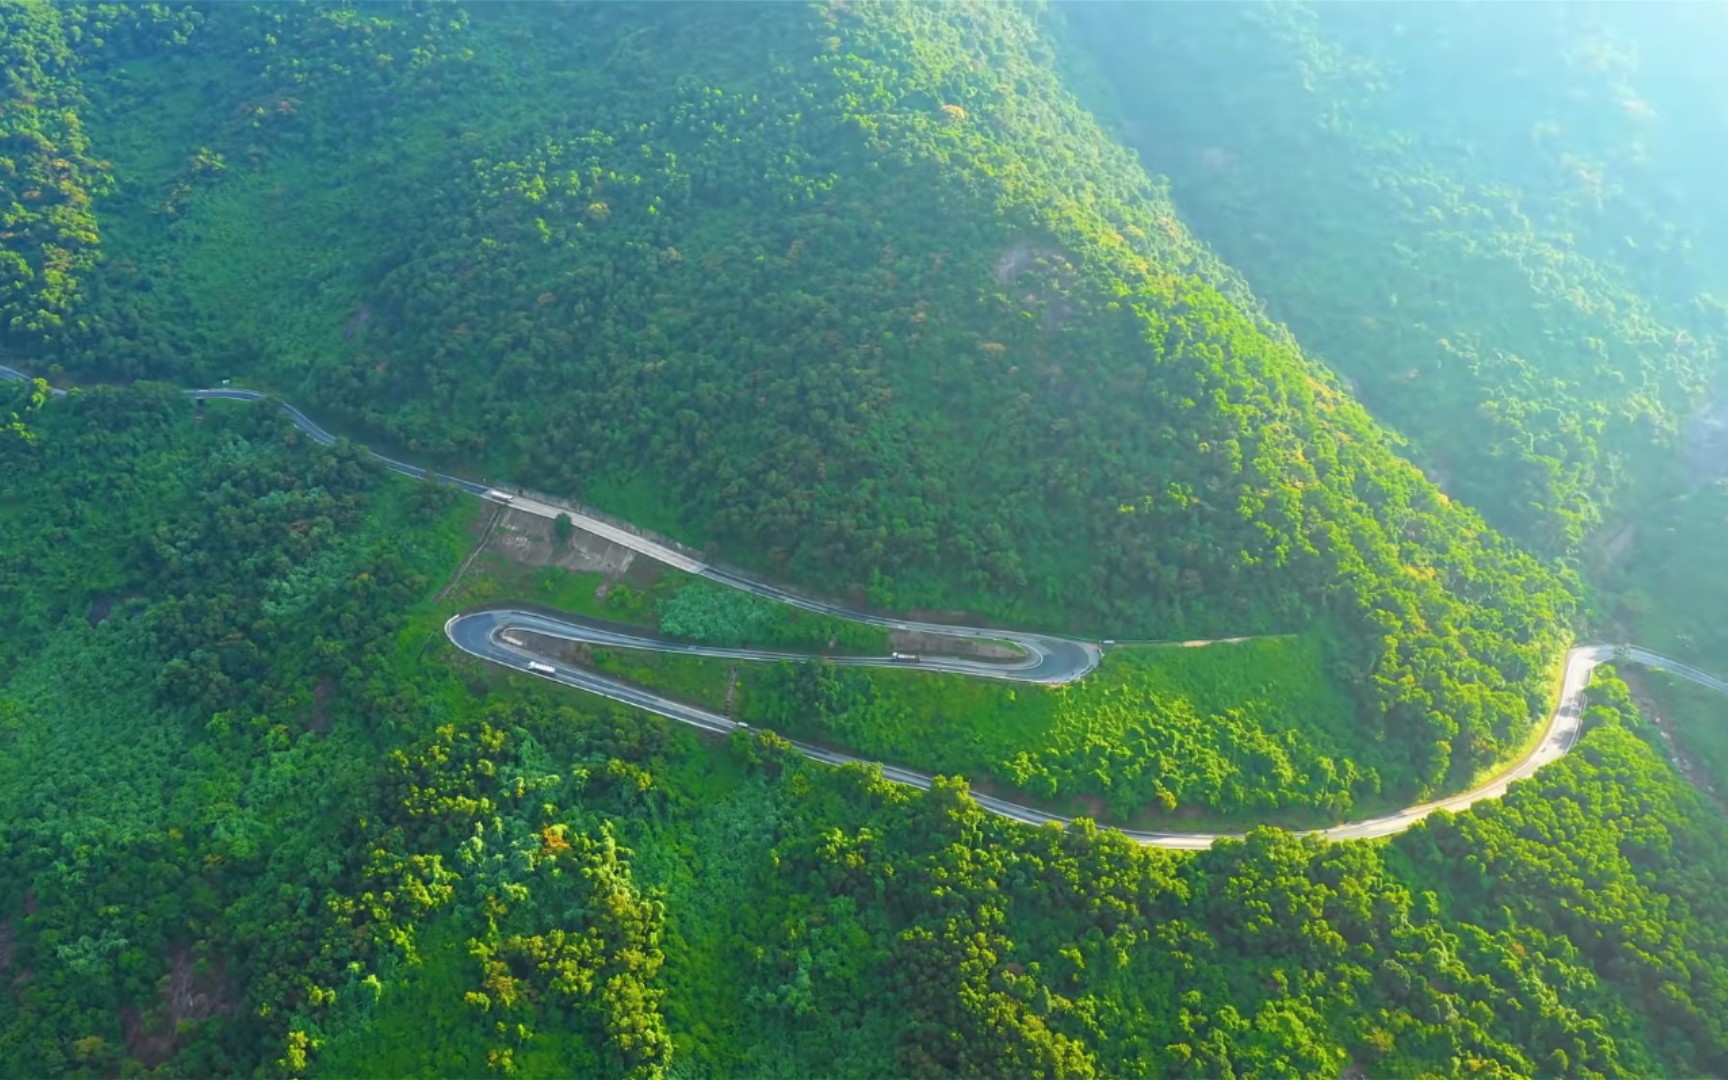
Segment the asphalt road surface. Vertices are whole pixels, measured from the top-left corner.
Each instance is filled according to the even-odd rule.
[[[924,654],[912,662],[888,657],[830,657],[837,664],[904,667],[1050,685],[1076,681],[1097,667],[1103,653],[1098,643],[1024,632],[923,622],[863,611],[796,593],[732,570],[713,566],[679,550],[557,502],[516,494],[503,498],[512,508],[551,519],[566,514],[577,527],[689,573],[800,608],[891,629],[1005,642],[1019,649],[1019,659],[996,661]],[[590,670],[565,665],[533,652],[523,632],[580,643],[759,662],[813,660],[806,654],[708,647],[674,642],[573,616],[557,617],[517,610],[491,610],[452,616],[445,633],[458,648],[475,656],[722,735],[746,726],[723,716]],[[1308,832],[1332,840],[1384,837],[1404,830],[1438,810],[1460,811],[1480,801],[1500,798],[1511,785],[1568,753],[1580,738],[1585,689],[1595,668],[1604,662],[1633,663],[1662,670],[1728,695],[1728,681],[1638,647],[1600,644],[1574,647],[1567,655],[1561,697],[1539,742],[1524,758],[1473,790],[1376,818]],[[807,758],[833,765],[878,765],[886,779],[925,789],[931,787],[931,776],[898,766],[877,763],[806,743],[793,743]],[[1241,834],[1121,831],[1126,837],[1148,846],[1196,850]],[[1071,819],[976,792],[972,798],[992,812],[1030,825],[1067,824]],[[245,389],[216,388],[184,391],[202,400],[266,401],[269,395]],[[299,410],[278,399],[275,403],[313,440],[329,446],[336,439]],[[492,487],[434,472],[435,479],[481,498],[497,499]],[[385,468],[422,480],[430,471],[368,450]],[[29,379],[27,374],[0,364],[0,380]]]
[[[669,641],[572,616],[562,618],[508,608],[455,615],[446,623],[445,633],[458,648],[482,659],[615,700],[721,735],[747,726],[721,715],[594,671],[559,663],[534,650],[530,634],[595,645],[758,662],[813,660],[809,654],[711,647]],[[1382,837],[1401,832],[1438,810],[1461,811],[1478,802],[1500,798],[1513,783],[1527,778],[1570,751],[1580,736],[1585,693],[1595,667],[1604,662],[1630,662],[1660,668],[1727,694],[1728,683],[1643,649],[1608,645],[1575,646],[1567,655],[1561,697],[1539,742],[1524,758],[1490,780],[1470,791],[1380,817],[1307,832],[1333,841]],[[923,655],[915,665],[884,657],[829,658],[832,663],[974,673],[977,666],[995,667],[992,677],[1030,681],[1068,681],[1029,677],[1043,670],[1030,661],[1004,665]],[[1195,850],[1207,848],[1221,838],[1240,838],[1240,833],[1163,832],[1119,829],[1135,842],[1163,848]],[[1068,824],[1067,817],[975,792],[972,797],[988,810],[1027,824]],[[879,764],[815,745],[793,742],[806,757],[835,766]],[[885,778],[924,789],[931,787],[930,775],[882,763]],[[533,670],[532,663],[551,670]]]
[[[195,400],[274,401],[293,423],[316,442],[325,445],[333,445],[337,438],[292,405],[258,391],[235,388],[209,388],[182,391]],[[369,454],[390,470],[415,479],[424,479],[430,471],[369,450]],[[489,489],[484,485],[439,473],[432,473],[440,482],[458,487],[472,495],[483,496]],[[33,377],[13,368],[0,365],[0,380],[27,380]],[[66,390],[50,388],[51,396],[66,397]]]

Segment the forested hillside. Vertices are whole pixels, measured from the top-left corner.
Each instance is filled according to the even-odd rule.
[[[85,123],[115,172],[105,250],[76,330],[11,335],[13,345],[86,376],[238,377],[296,392],[375,436],[562,490],[799,581],[895,607],[962,607],[1043,624],[1162,636],[1336,627],[1332,673],[1356,692],[1365,732],[1406,750],[1391,789],[1410,793],[1458,783],[1520,743],[1543,701],[1573,603],[1559,581],[1425,481],[1336,383],[1256,314],[1246,289],[1185,233],[1162,189],[1110,142],[1058,81],[1036,10],[998,6],[596,6],[446,8],[219,7],[174,17],[126,8],[103,39],[83,38]]]
[[[61,338],[71,329],[65,321],[81,308],[83,278],[98,262],[99,235],[92,195],[107,190],[107,165],[93,157],[81,115],[85,103],[77,73],[81,63],[73,50],[79,14],[42,5],[8,6],[0,32],[0,71],[4,71],[6,108],[0,112],[0,199],[6,207],[0,252],[0,326],[7,334],[50,340]]]
[[[1502,529],[1550,554],[1576,553],[1599,526],[1619,523],[1669,488],[1679,450],[1720,375],[1728,265],[1722,254],[1720,167],[1703,148],[1719,146],[1727,84],[1709,69],[1726,28],[1717,8],[1664,8],[1659,18],[1620,4],[1515,5],[1283,5],[1073,6],[1070,24],[1095,58],[1096,96],[1149,169],[1168,175],[1183,217],[1238,270],[1307,348],[1348,378],[1369,408],[1405,435],[1428,475]]]
[[[1728,673],[1719,11],[1649,20],[1594,7],[449,2],[0,5],[0,361],[73,389],[0,380],[0,1076],[1728,1076],[1728,819],[1612,669],[1598,669],[1577,748],[1504,796],[1387,839],[1328,845],[1267,826],[1194,855],[1142,847],[1091,823],[1031,828],[984,811],[963,781],[827,768],[792,747],[804,738],[1157,827],[1340,816],[1461,788],[1529,745],[1566,644],[1632,634]],[[908,648],[887,633],[676,576],[631,553],[584,574],[496,557],[501,508],[386,472],[360,442],[496,483],[546,489],[704,549],[712,557],[858,604],[1122,639],[1084,682],[1055,688],[827,664],[757,666],[589,649],[574,661],[724,709],[753,726],[721,740],[455,650],[440,629],[471,604],[552,600],[674,637],[835,652]],[[321,446],[267,404],[195,402],[178,390],[230,380],[300,404],[347,437]]]
[[[6,610],[24,615],[0,659],[0,1067],[8,1075],[553,1076],[1212,1075],[1705,1075],[1728,1069],[1725,823],[1648,748],[1623,684],[1600,675],[1582,748],[1502,802],[1416,828],[1395,841],[1325,846],[1266,829],[1197,857],[1136,848],[1106,831],[1029,829],[983,813],[956,783],[928,795],[807,762],[770,734],[724,742],[462,659],[442,645],[437,587],[463,560],[465,509],[435,489],[385,476],[347,449],[308,446],[270,410],[216,402],[203,413],[173,394],[144,388],[54,399],[29,413],[32,439],[0,434],[9,498],[0,510]]]
[[[353,702],[378,673],[392,631],[445,558],[437,526],[450,505],[439,491],[377,490],[378,474],[354,451],[311,448],[271,410],[201,413],[170,388],[78,394],[28,412],[28,435],[0,432],[0,601],[9,625],[0,649],[0,822],[0,1074],[107,1075],[129,1058],[151,1067],[173,1056],[185,1071],[227,1074],[260,1051],[232,1030],[260,995],[287,993],[310,956],[280,962],[265,932],[290,940],[319,912],[348,852],[339,842],[380,747]],[[8,407],[30,390],[0,383]]]

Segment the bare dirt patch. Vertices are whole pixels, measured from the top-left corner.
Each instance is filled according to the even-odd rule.
[[[486,550],[512,562],[535,567],[554,566],[576,573],[600,572],[610,577],[622,577],[637,558],[634,551],[578,529],[574,530],[566,543],[557,538],[555,521],[511,508],[506,511],[487,543]]]
[[[1015,243],[1002,251],[992,267],[992,275],[1000,283],[1005,285],[1013,283],[1021,274],[1031,269],[1037,264],[1041,257],[1059,254],[1052,249],[1044,248],[1023,240]]]
[[[1083,794],[1075,797],[1074,801],[1078,805],[1079,811],[1074,816],[1082,816],[1090,818],[1095,822],[1102,822],[1108,820],[1108,812],[1104,797],[1094,794]]]
[[[1590,545],[1599,555],[1605,567],[1612,567],[1619,563],[1631,548],[1638,534],[1638,523],[1634,520],[1618,525],[1610,525],[1600,530],[1590,541]]]
[[[329,675],[320,676],[314,690],[313,715],[308,729],[320,734],[327,732],[330,721],[328,705],[335,692],[336,686],[334,681]]]
[[[8,971],[14,966],[16,943],[16,919],[0,920],[0,972]],[[20,968],[10,984],[12,990],[16,992],[27,988],[34,980],[35,972],[28,968]],[[35,893],[31,891],[25,894],[23,907],[25,918],[34,915],[38,909]]]
[[[1693,481],[1703,483],[1728,473],[1728,415],[1728,401],[1718,398],[1697,409],[1687,420],[1683,440],[1682,460]]]
[[[98,626],[109,618],[117,608],[138,597],[136,593],[98,596],[93,602],[87,614],[87,622],[92,627]]]
[[[217,1015],[232,1015],[235,1010],[235,992],[227,973],[225,963],[218,958],[210,958],[200,963],[190,950],[182,948],[171,953],[171,972],[162,991],[161,1000],[147,1012],[136,1008],[123,1009],[121,1017],[126,1048],[131,1056],[148,1068],[159,1066],[172,1058],[176,1048],[181,1024],[198,1022]]]
[[[889,633],[890,645],[893,651],[980,659],[1008,661],[1022,658],[1025,654],[1019,649],[1006,643],[926,632],[894,630]]]
[[[1673,765],[1692,786],[1706,795],[1728,812],[1728,798],[1718,791],[1710,781],[1709,774],[1702,764],[1686,750],[1682,742],[1676,738],[1672,723],[1661,716],[1653,699],[1644,685],[1640,673],[1634,670],[1617,669],[1617,673],[1627,684],[1640,713],[1654,725]]]
[[[992,277],[1003,286],[1018,285],[1028,274],[1032,277],[1020,302],[1027,311],[1038,313],[1041,308],[1042,324],[1047,331],[1058,329],[1073,315],[1073,306],[1066,296],[1076,277],[1072,256],[1062,250],[1022,240],[1003,250],[992,265]]]
[[[98,597],[93,604],[87,616],[88,624],[92,627],[98,626],[109,617],[116,599],[109,596]]]

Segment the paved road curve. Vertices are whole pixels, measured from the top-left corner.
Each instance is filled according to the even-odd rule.
[[[1098,666],[1102,653],[1098,644],[1046,635],[919,622],[859,611],[792,592],[698,560],[691,555],[560,504],[522,495],[505,496],[510,507],[551,519],[567,514],[576,526],[679,569],[800,608],[889,628],[1011,643],[1020,650],[1022,658],[1003,662],[923,655],[915,664],[921,669],[1044,684],[1059,684],[1077,680]],[[486,660],[549,679],[719,734],[746,726],[704,709],[662,697],[649,690],[592,671],[561,664],[532,652],[523,632],[582,643],[754,661],[810,660],[806,654],[724,649],[670,642],[571,616],[560,618],[518,610],[493,610],[454,616],[445,625],[446,634],[459,649]],[[1376,818],[1312,831],[1308,834],[1338,840],[1382,837],[1401,832],[1437,810],[1460,811],[1480,801],[1501,797],[1509,786],[1568,753],[1580,736],[1585,689],[1596,666],[1610,661],[1635,663],[1665,671],[1728,695],[1728,681],[1635,646],[1582,645],[1568,652],[1560,700],[1538,745],[1511,768],[1471,791]],[[1120,830],[1138,843],[1173,849],[1203,849],[1236,833],[1175,833]],[[1027,824],[1068,823],[1071,819],[975,792],[975,800],[988,810]],[[813,745],[793,742],[808,758],[833,765],[878,764]],[[290,404],[277,402],[292,421],[318,443],[333,444],[335,438]],[[261,392],[223,388],[185,391],[196,399],[268,400]],[[928,790],[931,776],[882,763],[884,777]],[[432,473],[438,480],[481,498],[498,498],[494,489],[455,477]],[[421,480],[428,470],[372,452],[387,469]],[[892,658],[846,657],[831,662],[858,665],[903,666]],[[22,372],[0,365],[0,380],[30,378]]]
[[[560,618],[519,610],[491,610],[453,616],[446,624],[445,633],[458,648],[483,659],[596,694],[715,733],[747,727],[720,714],[675,700],[597,672],[560,663],[534,651],[530,634],[589,644],[763,662],[812,660],[809,655],[710,647],[671,642],[574,617]],[[1460,811],[1479,801],[1497,799],[1512,785],[1568,753],[1580,737],[1585,690],[1597,665],[1616,660],[1660,668],[1727,694],[1728,682],[1634,646],[1617,659],[1615,645],[1587,645],[1574,648],[1567,655],[1561,697],[1538,744],[1519,762],[1476,789],[1434,802],[1413,806],[1385,816],[1308,832],[1332,840],[1380,838],[1403,831],[1437,810]],[[1193,850],[1208,848],[1218,839],[1240,837],[1237,833],[1155,832],[1123,829],[1125,836],[1148,846]],[[978,674],[976,666],[994,667],[993,677],[1024,679],[1032,661],[1006,665],[925,657],[918,662],[919,668]],[[973,797],[988,810],[1028,824],[1068,823],[1071,819],[975,792]],[[808,758],[833,765],[876,763],[815,745],[793,742]],[[931,776],[896,766],[881,765],[885,778],[928,790]],[[857,665],[904,666],[890,657],[834,657],[831,662]]]
[[[584,513],[577,507],[518,493],[504,494],[510,508],[549,519],[567,515],[576,527],[682,571],[802,609],[892,629],[1002,642],[1015,646],[1030,659],[1010,665],[952,659],[939,662],[940,670],[1056,685],[1078,679],[1097,666],[1102,652],[1096,643],[1019,631],[978,628],[916,621],[850,609],[822,599],[805,596],[726,568],[708,564],[685,552]],[[187,396],[200,400],[272,401],[264,392],[236,388],[185,390]],[[292,405],[274,399],[293,423],[316,442],[330,446],[337,438]],[[499,490],[443,473],[431,473],[437,480],[480,498],[497,499]],[[425,479],[430,471],[370,450],[366,451],[388,469],[414,479]],[[0,365],[0,379],[29,379],[28,374]]]

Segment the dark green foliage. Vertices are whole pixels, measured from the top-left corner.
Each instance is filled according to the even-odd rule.
[[[0,504],[0,602],[19,630],[0,638],[0,672],[6,672],[32,642],[69,617],[85,615],[98,601],[123,602],[125,590],[146,578],[148,570],[139,539],[151,536],[164,515],[183,509],[195,496],[187,484],[185,428],[192,411],[177,392],[161,387],[147,393],[119,394],[107,391],[84,393],[48,405],[24,383],[3,383],[0,396],[32,399],[31,438],[0,437],[0,468],[7,496]]]
[[[1635,739],[1625,687],[1605,676],[1594,686],[1581,750],[1499,803],[1421,827],[1389,844],[1318,845],[1265,829],[1196,857],[1140,849],[1109,833],[1028,829],[986,814],[952,781],[927,794],[805,762],[771,734],[714,744],[664,723],[506,676],[474,695],[485,673],[441,650],[417,661],[418,636],[391,643],[404,608],[435,627],[442,614],[406,600],[463,560],[425,486],[382,478],[347,450],[300,445],[268,408],[197,412],[175,394],[139,390],[82,394],[39,410],[34,442],[10,441],[4,551],[46,571],[10,574],[8,606],[36,619],[9,642],[0,718],[0,1060],[23,1074],[105,1075],[152,1065],[199,1075],[663,1075],[669,1065],[701,1075],[1315,1075],[1354,1065],[1374,1075],[1689,1075],[1722,1070],[1728,839],[1721,820]],[[97,586],[131,596],[93,627],[83,604]],[[156,683],[186,657],[185,694]]]
[[[50,396],[45,380],[35,379],[27,382],[9,382],[0,387],[0,403],[10,403],[5,406],[11,409],[0,429],[0,437],[28,441],[34,437],[23,419],[45,404]]]
[[[1125,636],[1304,631],[1302,679],[1181,678],[1134,665],[1100,698],[1017,700],[802,668],[741,684],[745,709],[896,745],[948,707],[958,722],[929,751],[1117,810],[1325,808],[1454,785],[1523,742],[1573,617],[1572,577],[1521,554],[1397,456],[1398,443],[1258,310],[1244,283],[1187,235],[1167,192],[1103,135],[1058,78],[1066,12],[1008,5],[215,5],[197,8],[0,6],[0,344],[53,375],[257,380],[405,448],[572,493],[824,591],[903,608],[941,605]],[[193,404],[166,387],[83,391],[63,400],[8,383],[0,406],[0,1072],[28,1075],[837,1075],[1659,1076],[1728,1072],[1728,831],[1637,735],[1628,692],[1604,673],[1578,750],[1502,800],[1382,842],[1328,846],[1265,828],[1196,856],[1142,849],[1089,827],[1030,830],[987,814],[952,780],[926,794],[807,762],[771,733],[712,740],[460,657],[436,633],[453,606],[430,599],[472,539],[450,492],[387,477],[351,445],[312,446],[269,408]],[[1542,191],[1529,226],[1482,166],[1454,185],[1432,148],[1349,111],[1358,16],[1276,12],[1247,16],[1273,87],[1308,60],[1319,89],[1267,124],[1204,119],[1227,95],[1169,56],[1188,119],[1251,144],[1260,181],[1299,160],[1348,191],[1380,262],[1327,251],[1337,210],[1244,181],[1191,204],[1245,212],[1243,263],[1301,335],[1438,461],[1456,465],[1461,493],[1549,552],[1568,551],[1645,469],[1707,372],[1710,264],[1658,234],[1666,213],[1583,214],[1569,182]],[[820,650],[883,645],[710,587],[584,583],[584,605],[693,636]],[[1421,323],[1419,394],[1400,397],[1383,336]],[[1627,233],[1682,261],[1681,290],[1654,301],[1657,260],[1613,254]],[[980,734],[988,711],[1051,735],[1017,758]],[[1707,549],[1708,530],[1675,535],[1664,591]],[[1336,723],[1285,714],[1333,706],[1340,686],[1354,696]],[[1552,278],[1519,278],[1523,251],[1556,264]]]
[[[0,769],[0,915],[12,944],[9,962],[33,977],[15,982],[0,1011],[0,1059],[21,1075],[109,1069],[129,1056],[152,1063],[177,1053],[188,1069],[229,1074],[251,1059],[270,1026],[255,1011],[281,977],[272,956],[307,929],[312,888],[328,887],[339,859],[330,830],[365,776],[369,736],[347,702],[361,694],[408,602],[427,585],[413,567],[426,550],[382,527],[391,509],[375,495],[378,472],[349,448],[308,447],[274,410],[233,407],[202,413],[175,391],[161,389],[80,393],[46,404],[32,420],[33,439],[0,441],[0,594],[12,625],[0,655],[7,719]],[[297,881],[303,905],[290,892],[259,891],[259,880]]]
[[[834,651],[880,656],[887,654],[886,632],[878,628],[801,610],[749,593],[693,578],[678,586],[660,604],[658,630],[671,637],[724,646],[777,647],[808,651]]]
[[[1647,1017],[1650,1049],[1668,1064],[1662,1068],[1625,1060],[1630,1072],[1714,1075],[1728,1069],[1728,826],[1698,792],[1676,779],[1657,755],[1627,728],[1640,722],[1625,685],[1604,669],[1592,684],[1586,722],[1593,729],[1578,751],[1509,795],[1503,808],[1484,809],[1430,824],[1395,842],[1419,876],[1440,893],[1451,910],[1500,935],[1533,932],[1539,940],[1568,942],[1577,964],[1587,967]],[[1596,1014],[1610,1031],[1618,1010],[1606,1005]],[[1573,1054],[1565,1042],[1554,1048]]]
[[[1591,731],[1577,755],[1499,803],[1420,827],[1388,844],[1319,845],[1265,829],[1191,859],[1139,850],[1108,834],[1022,829],[985,815],[950,786],[916,799],[867,782],[868,812],[809,797],[798,812],[824,822],[779,847],[779,875],[803,886],[767,914],[781,943],[757,970],[774,1031],[791,1052],[799,1032],[846,1047],[848,1027],[868,1027],[879,994],[896,1033],[895,1069],[916,1075],[1322,1075],[1353,1065],[1370,1075],[1703,1075],[1721,1070],[1721,891],[1728,881],[1722,822],[1625,730],[1624,690],[1605,678],[1592,691]]]
[[[15,620],[0,661],[0,923],[5,965],[23,973],[0,998],[0,1061],[21,1074],[108,1072],[126,1060],[214,1074],[240,1074],[274,1061],[287,1073],[320,1042],[295,1015],[380,990],[350,966],[403,943],[390,919],[399,895],[405,920],[433,917],[448,898],[487,912],[491,928],[473,941],[475,993],[491,985],[483,959],[506,954],[527,967],[520,1001],[498,1003],[512,1034],[487,1042],[478,1056],[519,1054],[541,1015],[558,1028],[565,1069],[655,1072],[670,1050],[655,1009],[660,907],[635,893],[603,821],[541,821],[557,783],[531,743],[520,766],[471,773],[472,796],[454,785],[436,799],[412,794],[409,756],[379,754],[424,723],[426,702],[384,675],[405,609],[429,587],[417,565],[444,567],[453,554],[434,540],[450,509],[447,493],[397,481],[380,491],[381,471],[349,446],[311,446],[271,408],[240,406],[197,409],[176,392],[159,389],[79,393],[41,408],[30,439],[0,443],[8,496],[0,520],[6,608]],[[575,889],[556,910],[517,904],[524,838],[512,824],[484,859],[473,808],[535,796],[526,868]],[[646,773],[603,755],[593,774],[578,761],[568,783],[638,807]],[[635,727],[601,743],[626,756],[651,752],[653,740]],[[498,752],[506,736],[481,726],[476,753]]]
[[[119,48],[149,48],[184,39],[201,17],[188,7],[176,12],[154,3],[118,5],[56,5],[36,0],[13,0],[0,6],[0,338],[57,350],[85,336],[90,328],[84,303],[92,274],[103,256],[98,200],[115,192],[113,166],[93,144],[86,126],[89,106],[82,79],[87,65]]]
[[[1547,697],[1546,666],[1572,612],[1561,578],[1513,550],[1394,455],[1392,440],[1256,311],[1243,285],[1185,234],[1165,193],[1103,134],[1058,81],[1035,12],[997,5],[491,7],[460,9],[214,7],[185,43],[128,58],[86,81],[128,187],[111,209],[127,230],[67,368],[208,378],[216,371],[312,392],[317,406],[413,450],[477,459],[544,486],[628,504],[633,516],[818,588],[894,607],[967,607],[1004,618],[1158,636],[1300,630],[1327,618],[1343,638],[1334,675],[1355,691],[1362,732],[1400,748],[1387,789],[1416,794],[1455,785],[1518,745]],[[164,56],[204,77],[161,138],[206,163],[191,189],[129,131],[132,96],[159,83]],[[641,75],[676,56],[676,79]]]
[[[403,952],[404,959],[468,969],[463,1015],[445,1017],[444,1047],[484,1046],[483,1062],[493,1070],[659,1076],[672,1052],[659,1007],[663,904],[637,890],[611,824],[593,813],[594,806],[621,812],[644,808],[651,779],[643,767],[657,740],[607,740],[605,725],[590,726],[568,709],[546,717],[563,736],[545,747],[519,727],[531,714],[494,707],[476,727],[441,726],[425,747],[392,753],[381,813],[364,824],[356,846],[371,851],[359,895],[334,899],[330,908],[367,954]],[[352,1070],[424,1074],[474,1069],[475,1061],[429,1054],[434,1049],[410,1034],[401,1042],[340,1047],[337,1054],[360,1054]],[[367,1017],[339,1007],[355,990],[377,1002],[384,986],[349,977],[344,987],[315,988],[309,996],[323,1027],[340,1032]],[[464,963],[446,956],[419,956],[413,945],[418,925],[472,926]]]

